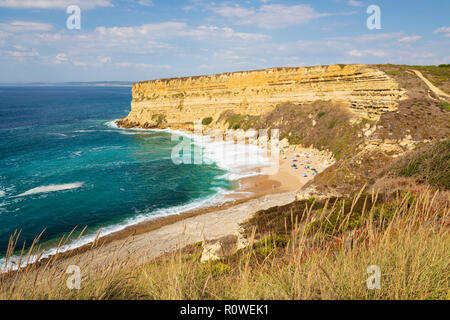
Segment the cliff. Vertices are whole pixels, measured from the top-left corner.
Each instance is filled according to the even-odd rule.
[[[302,104],[320,100],[337,102],[347,107],[355,114],[367,119],[378,119],[381,114],[387,111],[394,110],[404,95],[404,90],[400,88],[397,82],[378,69],[361,65],[331,66],[288,68],[275,68],[253,71],[228,73],[205,76],[154,80],[135,83],[132,89],[133,98],[129,115],[117,123],[124,127],[165,128],[165,127],[190,129],[193,122],[212,117],[213,126],[224,112],[253,116],[262,115],[274,110],[276,106],[284,102]]]

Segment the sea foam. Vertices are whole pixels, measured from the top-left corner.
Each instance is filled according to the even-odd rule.
[[[202,155],[203,159],[216,164],[220,168],[228,172],[224,177],[231,181],[262,174],[256,169],[270,166],[271,162],[266,150],[256,145],[250,144],[237,144],[231,141],[217,141],[206,135],[198,135],[178,130],[168,129],[162,129],[122,128],[116,125],[116,119],[105,123],[106,126],[126,132],[147,132],[151,131],[158,132],[164,132],[186,137],[192,140],[193,144],[199,147],[203,150]]]
[[[31,189],[25,192],[15,196],[11,197],[12,198],[27,196],[36,194],[53,192],[67,190],[79,188],[84,184],[81,182],[76,182],[74,183],[66,184],[54,185],[42,186]]]
[[[5,258],[0,258],[0,273],[9,271],[16,270],[29,264],[35,263],[41,260],[82,246],[92,242],[98,237],[96,236],[102,237],[122,230],[130,226],[154,219],[167,216],[173,215],[192,210],[221,203],[222,197],[230,192],[221,188],[217,188],[218,190],[217,194],[200,199],[197,199],[185,204],[181,205],[158,209],[151,211],[136,212],[136,216],[125,220],[119,223],[101,229],[99,234],[93,232],[83,236],[74,241],[59,247],[50,248],[46,250],[38,255],[31,255],[29,261],[22,261],[19,267],[20,256],[14,256],[7,262]]]
[[[187,137],[192,139],[192,143],[203,149],[203,158],[208,160],[227,172],[224,176],[218,177],[219,179],[236,180],[241,178],[261,174],[254,169],[270,165],[270,161],[265,150],[254,145],[242,144],[235,144],[234,142],[220,141],[214,141],[210,137],[191,134],[181,131],[169,129],[127,129],[121,128],[116,125],[116,121],[111,121],[104,124],[113,129],[129,133],[136,132],[165,132]],[[220,188],[214,188],[216,192],[214,195],[201,199],[196,199],[186,204],[159,209],[151,211],[136,212],[136,215],[119,223],[107,227],[101,230],[100,237],[122,230],[129,226],[160,217],[179,214],[179,213],[222,203],[225,195],[234,192]],[[29,263],[33,263],[41,259],[82,246],[93,241],[96,237],[96,233],[91,233],[82,237],[77,240],[58,248],[52,248],[45,251],[42,255],[31,257]],[[74,183],[59,185],[43,186],[35,188],[14,197],[19,197],[33,194],[65,190],[82,187],[83,183]],[[11,270],[17,269],[19,265],[9,262],[6,267],[4,257],[0,262],[1,269]],[[25,266],[27,262],[22,262],[21,267]]]
[[[157,131],[165,131],[170,133],[188,137],[188,138],[192,139],[194,144],[203,150],[202,155],[204,161],[206,160],[214,163],[220,168],[228,172],[224,177],[228,180],[236,180],[261,174],[256,169],[270,166],[271,163],[266,150],[256,145],[250,144],[244,144],[234,143],[234,141],[217,141],[208,136],[197,135],[183,132],[178,130],[173,130],[169,129],[159,130]]]

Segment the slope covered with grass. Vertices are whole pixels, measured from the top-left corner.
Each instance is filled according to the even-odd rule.
[[[259,212],[246,226],[249,231],[249,245],[227,258],[203,263],[199,261],[202,251],[201,243],[195,244],[140,265],[135,255],[131,253],[127,261],[115,262],[113,251],[102,267],[82,269],[81,290],[69,290],[66,285],[68,276],[65,272],[67,266],[56,258],[44,268],[32,266],[8,276],[4,275],[0,278],[0,298],[5,299],[275,299],[449,299],[448,287],[450,239],[449,228],[449,207],[436,200],[443,197],[429,191],[391,199],[364,194],[358,197],[317,203],[313,199]],[[368,266],[377,266],[381,272],[381,288],[370,291],[366,284]]]

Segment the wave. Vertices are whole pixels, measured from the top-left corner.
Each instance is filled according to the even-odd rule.
[[[232,192],[221,188],[213,188],[217,189],[217,193],[211,196],[206,197],[202,199],[196,199],[186,204],[159,209],[151,211],[136,212],[136,217],[126,219],[122,222],[112,225],[102,229],[99,235],[101,237],[120,231],[130,226],[162,217],[178,214],[188,211],[210,206],[221,203],[224,195]],[[45,250],[42,254],[34,255],[30,256],[29,262],[25,261],[19,266],[24,267],[28,264],[32,264],[41,260],[52,256],[58,253],[61,253],[81,247],[95,240],[97,236],[98,230],[82,237],[68,244],[62,246],[58,248],[56,247]],[[12,257],[5,268],[6,261],[4,257],[0,259],[0,272],[16,270],[19,268],[17,261],[19,257]]]
[[[31,189],[25,192],[15,196],[10,197],[13,198],[27,196],[36,194],[53,192],[67,190],[79,188],[85,183],[80,182],[76,182],[76,183],[65,184],[55,185],[42,186]]]
[[[157,130],[175,134],[192,139],[194,144],[203,150],[203,159],[207,161],[215,163],[218,167],[228,172],[225,176],[226,179],[232,181],[261,174],[257,169],[270,166],[271,164],[270,160],[267,154],[267,150],[263,149],[256,145],[248,144],[237,144],[231,141],[216,141],[209,136],[197,135],[184,132],[178,130],[174,130],[170,129]]]
[[[261,174],[254,169],[269,165],[271,164],[265,150],[254,145],[238,144],[231,142],[213,141],[210,137],[196,135],[176,130],[168,129],[129,129],[119,128],[114,121],[105,122],[105,125],[117,131],[132,133],[130,132],[164,132],[186,137],[191,139],[192,143],[203,150],[203,159],[207,159],[216,165],[228,173],[218,178],[230,180],[237,180],[243,177]],[[108,226],[100,231],[100,237],[123,230],[129,226],[134,225],[157,218],[177,214],[188,211],[217,204],[224,203],[225,195],[236,192],[218,187],[213,187],[214,194],[205,198],[193,200],[186,204],[149,211],[136,212],[134,217],[126,219],[121,222]],[[96,237],[96,233],[90,233],[66,245],[59,248],[51,248],[45,251],[42,255],[33,257],[29,263],[34,263],[39,259],[43,259],[54,255],[58,253],[68,251],[80,247],[93,241]],[[43,186],[31,189],[15,197],[25,196],[38,193],[49,192],[72,189],[81,187],[84,183],[74,183],[70,184]],[[16,269],[20,266],[8,262],[7,270]],[[0,259],[0,267],[5,265],[4,259]],[[244,157],[249,154],[254,157]]]
[[[104,130],[88,129],[84,129],[82,130],[74,130],[73,133],[85,133],[102,132],[114,132],[117,130]]]
[[[61,137],[67,137],[67,135],[62,133],[48,133],[48,135],[51,135]]]
[[[226,172],[225,176],[218,177],[218,179],[237,180],[243,177],[261,174],[254,169],[270,165],[270,161],[266,151],[254,145],[242,144],[236,144],[232,142],[213,141],[210,137],[191,134],[177,130],[167,129],[129,129],[119,128],[114,121],[109,121],[104,124],[116,131],[131,133],[156,132],[164,132],[190,138],[193,144],[199,147],[203,150],[203,159],[215,164]],[[102,230],[99,236],[103,237],[109,234],[123,230],[129,226],[134,225],[157,218],[177,214],[188,211],[217,204],[224,203],[225,195],[236,192],[218,187],[212,187],[214,194],[205,198],[193,200],[186,204],[149,211],[136,212],[134,217],[126,219],[121,222],[108,226]],[[45,251],[40,257],[40,259],[46,258],[56,254],[56,253],[68,251],[92,242],[96,238],[96,233],[91,233],[60,248],[52,248]],[[25,196],[32,194],[64,190],[81,187],[83,183],[73,183],[73,184],[45,186],[34,188],[15,197]],[[17,269],[18,265],[10,264],[7,269],[13,268]],[[33,257],[29,263],[37,262],[38,257]],[[0,266],[4,265],[4,260],[0,259]],[[254,155],[250,157],[246,157],[246,155]]]
[[[208,136],[198,135],[168,128],[166,129],[160,129],[122,128],[116,125],[116,120],[105,122],[106,126],[126,132],[164,132],[186,137],[192,140],[194,145],[200,147],[203,151],[203,156],[204,162],[210,162],[214,163],[220,168],[226,171],[225,179],[232,181],[262,174],[257,169],[270,166],[271,162],[267,153],[267,150],[252,144],[237,144],[231,141],[216,141]]]
[[[117,120],[118,122],[118,119],[110,121],[109,121],[105,123],[105,125],[111,128],[118,129],[120,129],[116,123]]]
[[[0,197],[4,197],[6,195],[5,191],[1,190],[0,191]]]

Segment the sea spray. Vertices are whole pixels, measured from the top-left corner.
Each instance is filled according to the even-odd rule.
[[[36,194],[53,192],[74,189],[82,187],[84,183],[80,182],[76,182],[74,183],[66,184],[54,185],[42,186],[31,189],[25,192],[15,196],[13,196],[10,198],[22,197]]]

